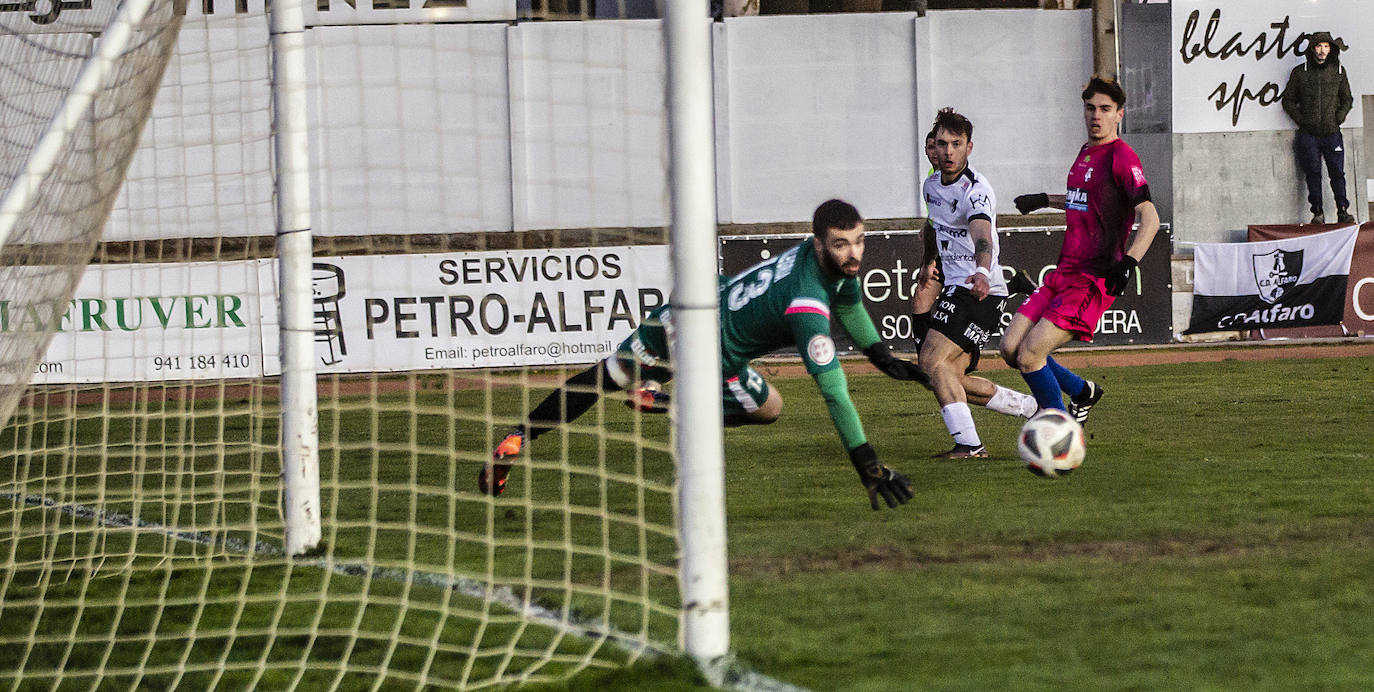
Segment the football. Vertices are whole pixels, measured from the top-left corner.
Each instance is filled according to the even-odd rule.
[[[1031,472],[1041,477],[1054,478],[1069,474],[1081,464],[1085,455],[1085,444],[1082,426],[1064,411],[1056,409],[1044,409],[1027,421],[1020,431],[1018,439],[1018,450],[1021,458]]]

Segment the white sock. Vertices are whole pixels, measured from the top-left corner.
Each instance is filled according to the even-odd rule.
[[[996,391],[985,406],[987,409],[1007,415],[1028,418],[1032,417],[1038,409],[1038,405],[1033,396],[1003,387],[995,384]]]
[[[970,409],[967,403],[957,402],[945,406],[940,410],[947,428],[957,444],[980,446],[981,442],[976,430]]]

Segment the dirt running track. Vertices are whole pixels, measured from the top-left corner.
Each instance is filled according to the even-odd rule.
[[[1374,338],[1344,338],[1261,342],[1257,341],[1204,344],[1176,344],[1148,347],[1089,347],[1063,350],[1054,356],[1069,368],[1114,367],[1177,363],[1266,360],[1283,358],[1306,359],[1340,357],[1374,357]],[[425,371],[396,375],[382,375],[374,380],[372,375],[345,376],[320,382],[319,393],[322,398],[376,394],[413,390],[481,389],[489,384],[496,387],[529,385],[539,387],[555,387],[570,373],[585,366],[578,365],[561,372],[558,368],[526,371],[507,370],[488,373],[481,370]],[[135,386],[117,385],[107,392],[98,385],[82,385],[74,392],[70,386],[35,387],[21,401],[21,407],[40,403],[47,406],[64,404],[74,397],[77,404],[91,404],[103,402],[204,400],[217,398],[229,400],[250,398],[255,387],[257,396],[266,401],[276,400],[280,394],[276,380],[254,384],[214,382],[187,382],[156,386],[145,382]],[[767,375],[798,376],[806,374],[797,357],[763,359],[762,368]],[[980,372],[1008,369],[995,352],[985,352],[981,360]],[[848,359],[847,368],[850,372],[877,372],[860,358]],[[912,354],[898,352],[899,356],[911,358]]]
[[[1089,347],[1061,350],[1054,354],[1055,359],[1070,368],[1101,367],[1123,367],[1160,364],[1283,359],[1306,359],[1340,357],[1374,357],[1374,338],[1345,338],[1277,341],[1222,342],[1210,344],[1176,344],[1148,347]],[[995,352],[985,352],[980,360],[979,371],[1005,370],[1009,368]],[[769,364],[772,370],[781,374],[790,374],[793,369],[799,374],[803,371],[798,363],[791,369],[784,360]]]

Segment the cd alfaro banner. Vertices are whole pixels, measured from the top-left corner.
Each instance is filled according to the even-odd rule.
[[[667,246],[616,247],[410,255],[315,258],[313,268],[317,371],[335,373],[589,363],[605,357],[649,311],[665,303],[671,283]],[[264,315],[263,337],[268,376],[280,373],[276,315]],[[276,286],[274,263],[263,264],[260,277],[263,286]]]

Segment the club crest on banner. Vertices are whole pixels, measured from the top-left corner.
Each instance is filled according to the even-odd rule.
[[[323,365],[332,365],[342,362],[342,358],[347,352],[339,300],[347,293],[343,269],[335,264],[323,263],[313,263],[312,268],[312,294],[313,298],[316,351]]]
[[[1267,303],[1274,304],[1292,287],[1296,285],[1301,274],[1303,261],[1303,250],[1285,251],[1278,248],[1270,252],[1252,255],[1252,264],[1259,297]]]

